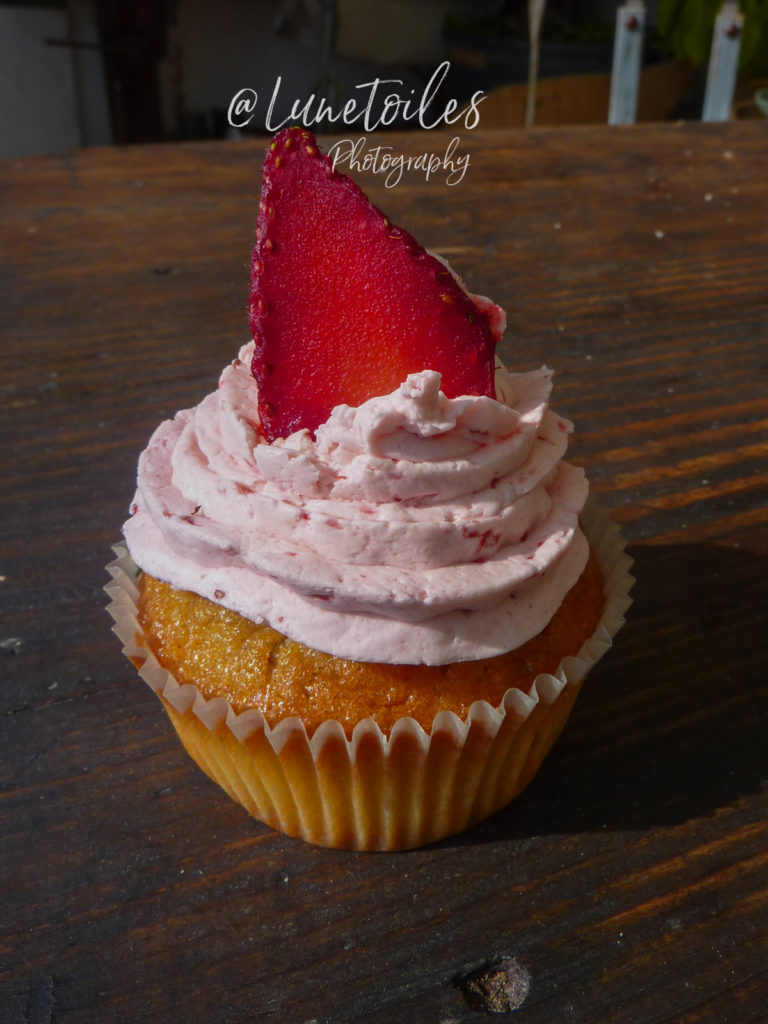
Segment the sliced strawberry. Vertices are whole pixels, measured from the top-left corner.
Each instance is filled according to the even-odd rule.
[[[277,135],[267,153],[251,272],[250,320],[255,349],[252,371],[259,387],[259,413],[262,431],[268,442],[304,427],[313,432],[338,404],[357,406],[369,398],[393,392],[410,373],[431,369],[442,373],[442,390],[449,398],[465,394],[494,395],[494,342],[488,317],[459,286],[445,266],[427,252],[404,230],[390,223],[351,179],[334,171],[330,160],[319,152],[315,138],[302,128],[289,128]]]

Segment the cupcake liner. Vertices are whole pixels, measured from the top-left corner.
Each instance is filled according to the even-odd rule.
[[[186,750],[203,770],[254,817],[280,831],[317,845],[362,850],[392,850],[418,847],[464,829],[507,804],[528,785],[565,724],[587,672],[609,648],[630,604],[631,566],[618,527],[589,501],[580,520],[605,579],[606,606],[597,628],[575,655],[564,657],[555,675],[541,673],[526,693],[510,687],[497,708],[482,700],[475,701],[464,721],[451,711],[438,712],[428,732],[410,717],[398,720],[387,737],[371,718],[360,721],[348,739],[339,721],[325,721],[309,739],[302,720],[292,717],[270,726],[260,711],[250,710],[237,714],[224,698],[206,699],[194,685],[178,683],[158,662],[145,643],[137,617],[137,570],[123,544],[113,547],[117,558],[107,568],[113,580],[105,588],[111,599],[108,608],[127,657],[161,700]]]

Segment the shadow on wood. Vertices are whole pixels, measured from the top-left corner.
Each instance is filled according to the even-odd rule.
[[[461,844],[538,835],[610,830],[644,830],[656,826],[674,826],[717,811],[761,790],[768,768],[763,707],[768,699],[768,684],[763,665],[765,646],[764,610],[768,602],[768,561],[752,553],[719,546],[694,544],[629,548],[635,563],[634,602],[614,648],[589,676],[563,735],[527,791],[487,823],[445,842]]]

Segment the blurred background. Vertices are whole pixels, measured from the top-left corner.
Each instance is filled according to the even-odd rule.
[[[0,3],[0,158],[64,151],[84,146],[236,136],[226,114],[233,95],[247,86],[259,93],[257,111],[246,132],[264,133],[266,110],[278,76],[282,77],[278,109],[285,117],[294,99],[315,93],[337,106],[355,94],[355,86],[377,77],[401,80],[401,95],[420,94],[439,62],[449,59],[451,66],[442,88],[446,98],[466,100],[479,89],[489,94],[481,109],[481,128],[524,125],[531,43],[527,0],[63,0],[42,2]],[[617,4],[611,1],[547,0],[541,21],[535,123],[541,125],[604,123],[607,116]],[[721,0],[651,0],[644,6],[645,29],[637,120],[699,118],[714,24]],[[738,79],[731,112],[732,117],[763,117],[754,96],[768,77],[768,0],[743,0]],[[413,122],[392,127],[419,127]]]

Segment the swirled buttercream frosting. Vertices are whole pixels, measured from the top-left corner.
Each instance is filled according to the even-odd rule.
[[[440,389],[440,374],[429,370],[410,375],[394,393],[372,399],[355,408],[339,405],[313,437],[306,429],[267,445],[259,434],[256,385],[250,370],[252,343],[223,371],[217,391],[158,427],[139,461],[137,492],[124,531],[131,555],[140,568],[179,589],[189,590],[319,650],[354,660],[410,664],[439,664],[490,657],[518,647],[545,627],[586,564],[588,548],[577,521],[588,491],[583,471],[563,461],[572,424],[548,408],[553,374],[547,369],[515,374],[497,369],[496,398],[469,396],[447,399]]]

